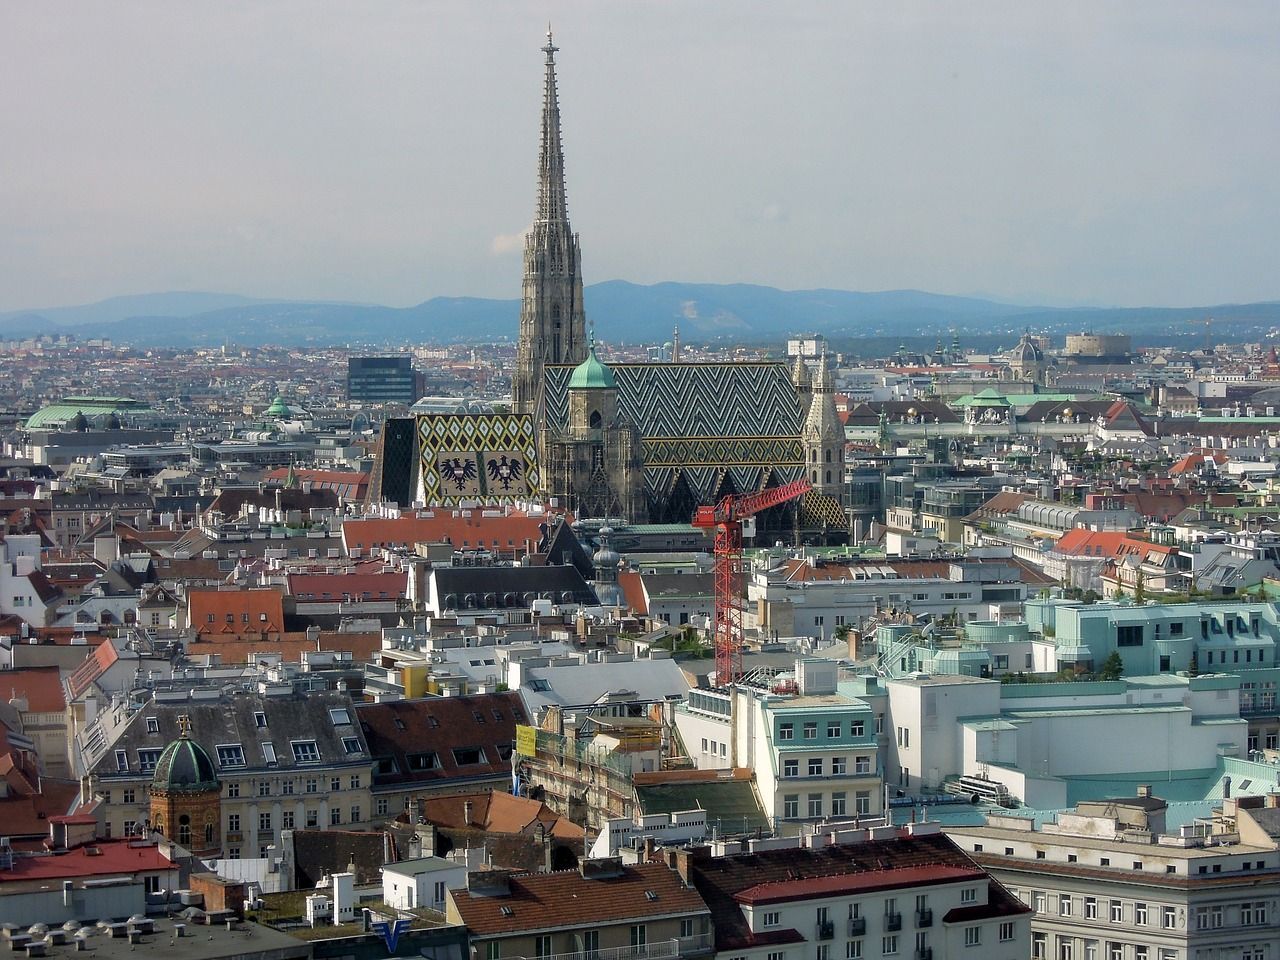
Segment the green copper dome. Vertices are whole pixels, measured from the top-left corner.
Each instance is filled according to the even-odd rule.
[[[212,760],[204,749],[197,743],[189,739],[185,732],[180,738],[170,743],[161,754],[153,773],[152,788],[171,792],[176,791],[195,793],[220,790],[220,786]]]
[[[272,403],[265,412],[265,416],[281,417],[290,415],[291,410],[282,396],[278,395],[274,398]]]
[[[616,389],[614,377],[610,369],[599,360],[595,354],[593,333],[590,341],[588,355],[584,361],[576,367],[571,376],[568,389]]]

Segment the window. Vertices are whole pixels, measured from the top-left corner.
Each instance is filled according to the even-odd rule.
[[[1047,912],[1047,898],[1045,892],[1041,891],[1032,891],[1032,906],[1035,912],[1042,914]]]
[[[234,781],[227,784],[227,797],[231,799],[239,798],[240,794],[240,784]]]
[[[847,758],[843,756],[832,757],[832,776],[841,776],[846,774],[847,766]]]
[[[263,812],[259,814],[259,824],[258,828],[260,832],[270,831],[272,828],[272,812]]]
[[[271,783],[267,780],[261,780],[258,784],[258,796],[263,797],[269,797],[271,794]]]
[[[349,725],[352,723],[350,713],[346,708],[330,708],[329,715],[331,722],[336,726],[345,725]]]
[[[784,795],[783,804],[783,815],[784,819],[795,819],[799,817],[799,798],[796,793],[791,795]]]
[[[117,772],[127,772],[129,768],[127,751],[121,750],[117,750],[115,753]]]
[[[808,818],[819,818],[823,816],[823,794],[808,794]]]
[[[549,958],[552,954],[552,939],[551,935],[540,935],[535,937],[535,956],[538,958]]]
[[[335,776],[330,778],[330,790],[337,793],[341,788],[341,779]]]
[[[632,947],[642,947],[647,945],[647,926],[642,923],[637,925],[632,925],[630,929],[630,943]]]
[[[870,791],[855,791],[855,811],[859,816],[871,814],[871,795]]]
[[[340,808],[336,806],[330,810],[330,825],[341,825],[341,812]]]
[[[820,758],[810,758],[808,761],[808,776],[813,777],[820,777],[823,773],[823,760]]]
[[[831,815],[834,817],[842,817],[847,815],[847,800],[845,792],[841,791],[832,793],[831,802]]]
[[[694,931],[695,923],[692,918],[682,918],[680,921],[680,938],[685,939],[694,936],[695,930]]]
[[[863,941],[859,939],[847,941],[846,948],[846,960],[862,960],[863,956]]]
[[[1176,920],[1176,912],[1174,907],[1166,905],[1162,907],[1161,916],[1161,927],[1164,929],[1176,929],[1177,925]]]
[[[349,779],[349,787],[353,790],[357,790],[361,788],[361,778],[359,774],[352,774]]]
[[[961,894],[961,903],[966,904],[976,903],[977,895],[976,888],[970,887],[962,889]],[[1061,915],[1071,915],[1069,913]],[[1069,897],[1065,898],[1069,901]]]
[[[240,830],[240,816],[237,814],[230,814],[228,817],[228,831],[231,833],[238,833]]]
[[[981,945],[981,926],[969,926],[965,928],[965,947],[976,946]]]
[[[1097,919],[1098,915],[1098,903],[1096,897],[1084,897],[1084,915],[1085,919]]]
[[[767,929],[769,928],[778,926],[780,921],[780,913],[771,911],[772,912],[765,912],[763,916],[763,927]]]
[[[147,717],[146,722],[147,734],[154,734],[159,733],[159,722],[157,717]]]
[[[228,859],[233,860],[240,860],[240,847],[230,847],[228,850]]]
[[[473,747],[456,748],[452,751],[454,758],[456,764],[460,766],[482,764],[486,762],[485,756],[482,749]]]
[[[223,767],[242,767],[246,765],[243,748],[239,743],[231,745],[220,745],[216,747],[219,765]]]
[[[1267,924],[1267,901],[1243,902],[1241,908],[1241,925],[1248,926]]]
[[[136,794],[135,789],[129,788],[123,789],[123,803],[128,804],[132,804],[136,802]]]
[[[1149,948],[1145,945],[1136,945],[1134,948],[1134,960],[1148,960],[1149,956]]]
[[[314,793],[318,792],[318,782],[317,778],[312,777],[306,779],[305,786],[305,793]]]
[[[1117,626],[1117,636],[1116,643],[1117,647],[1130,647],[1141,646],[1143,643],[1143,625],[1130,625],[1128,626]]]
[[[295,790],[295,784],[293,778],[282,780],[281,787],[282,785],[282,794],[287,795],[293,795]]]
[[[154,770],[160,756],[161,750],[157,749],[143,749],[138,751],[138,755],[139,769],[145,772]]]
[[[306,811],[306,826],[309,828],[314,828],[318,826],[318,811],[314,809],[310,809]]]
[[[375,802],[375,813],[380,816],[389,814],[389,804],[387,798],[383,797],[377,799]]]
[[[882,937],[882,954],[888,956],[898,954],[898,935],[886,935]]]
[[[850,736],[858,738],[865,736],[865,728],[864,721],[860,720],[851,721],[850,728]]]
[[[320,760],[319,750],[315,741],[293,741],[291,745],[295,763],[318,763]]]
[[[501,956],[501,945],[500,941],[491,941],[486,944],[486,960],[500,960]]]
[[[839,738],[842,734],[842,724],[838,721],[828,721],[827,726],[827,738],[832,739]]]
[[[263,742],[260,746],[266,764],[273,765],[277,763],[277,757],[273,743],[269,742]]]
[[[351,823],[358,823],[362,820],[361,813],[361,807],[358,805],[352,805],[349,810],[350,820]]]
[[[806,740],[812,740],[817,738],[818,725],[816,721],[806,721],[803,725],[803,738]]]
[[[785,759],[783,766],[783,778],[793,778],[798,776],[798,759]]]
[[[1034,960],[1046,960],[1047,935],[1042,932],[1032,932],[1032,951],[1031,955]]]
[[[1117,942],[1107,941],[1107,960],[1123,960],[1123,944]]]
[[[1002,942],[1008,942],[1014,940],[1015,934],[1015,924],[1012,922],[1002,922],[999,926],[999,940]]]
[[[872,773],[872,758],[868,756],[859,756],[855,758],[855,765],[854,772],[857,774],[868,774]]]
[[[1067,895],[1059,895],[1058,913],[1060,917],[1068,917],[1072,916],[1072,898]]]
[[[779,741],[788,741],[793,740],[794,736],[793,723],[782,723],[779,728]]]
[[[1198,908],[1196,912],[1196,930],[1218,929],[1223,926],[1224,913],[1221,906]]]
[[[1109,904],[1109,910],[1110,922],[1115,923],[1120,923],[1123,919],[1123,906],[1121,901],[1117,900],[1111,900]]]
[[[258,711],[254,713],[255,725],[257,729],[267,729],[267,718],[265,712]]]
[[[282,829],[294,829],[295,818],[294,811],[290,810],[284,810],[282,813],[281,823]]]
[[[1148,922],[1148,911],[1147,904],[1142,902],[1135,902],[1134,907],[1134,923],[1138,925],[1146,925]]]

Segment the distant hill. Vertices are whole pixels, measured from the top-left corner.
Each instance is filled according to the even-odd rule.
[[[1089,308],[1059,309],[913,291],[859,292],[835,290],[788,291],[750,284],[702,284],[667,282],[644,286],[616,279],[586,287],[586,311],[603,339],[618,342],[664,342],[678,325],[684,342],[773,342],[798,333],[823,333],[843,348],[856,350],[860,339],[916,340],[947,337],[953,329],[971,342],[1011,343],[1024,328],[1056,335],[1079,330],[1130,332],[1138,343],[1203,337],[1202,319],[1212,316],[1214,342],[1257,340],[1280,324],[1280,302],[1176,308]],[[305,345],[478,341],[516,337],[519,301],[441,296],[409,308],[322,301],[269,300],[224,294],[190,292],[118,297],[89,305],[0,313],[0,335],[11,336],[56,330],[81,337],[106,336],[118,342],[152,346],[182,346],[219,343]]]

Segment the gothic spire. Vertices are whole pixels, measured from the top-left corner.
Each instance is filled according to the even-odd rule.
[[[539,189],[536,221],[567,221],[563,151],[561,141],[560,119],[555,64],[555,54],[559,48],[554,45],[552,31],[548,24],[547,43],[542,49],[546,55],[539,168]]]

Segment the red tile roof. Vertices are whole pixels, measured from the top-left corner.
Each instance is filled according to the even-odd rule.
[[[29,713],[62,713],[67,708],[59,670],[55,665],[7,670],[0,674],[0,696],[4,699],[21,698],[27,701]]]
[[[544,537],[544,525],[549,521],[547,516],[531,516],[515,511],[495,517],[486,517],[480,509],[469,511],[439,509],[421,514],[407,514],[395,519],[365,519],[345,521],[341,532],[347,551],[354,549],[368,550],[379,546],[409,549],[418,542],[449,542],[456,548],[487,549],[496,551],[537,552]]]
[[[32,880],[77,879],[100,876],[176,870],[177,866],[154,845],[136,846],[129,840],[101,841],[61,853],[43,856],[15,858],[12,869],[0,871],[0,891],[6,883]]]
[[[923,865],[868,872],[768,882],[753,886],[739,892],[734,897],[738,902],[751,905],[766,904],[850,894],[965,881],[986,879],[986,875],[980,868],[955,865]]]
[[[213,640],[219,637],[250,637],[270,633],[278,634],[282,631],[284,621],[282,592],[273,588],[260,589],[218,590],[193,590],[188,593],[188,623],[201,640]]]
[[[347,572],[290,574],[287,578],[288,593],[299,600],[342,600],[345,596],[355,600],[399,599],[405,596],[407,585],[407,572]],[[373,565],[375,569],[380,571],[380,566]]]
[[[94,648],[85,659],[67,678],[67,687],[73,701],[81,697],[120,658],[115,646],[110,641],[101,643]]]
[[[652,862],[623,867],[619,876],[585,880],[577,870],[519,875],[510,879],[510,895],[482,896],[459,890],[450,893],[464,925],[476,937],[491,937],[564,927],[594,926],[658,917],[707,914],[707,906],[697,891],[684,885],[678,874],[662,863]]]

